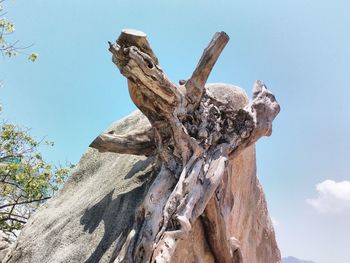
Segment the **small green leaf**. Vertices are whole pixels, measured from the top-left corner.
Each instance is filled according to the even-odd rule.
[[[33,62],[35,62],[37,60],[38,56],[38,54],[36,53],[31,53],[33,54],[29,54],[31,55],[27,58]]]
[[[6,31],[9,33],[11,33],[15,31],[15,27],[13,23],[11,22],[6,22],[4,26]]]

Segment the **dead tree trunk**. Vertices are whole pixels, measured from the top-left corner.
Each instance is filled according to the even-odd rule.
[[[123,30],[115,44],[110,43],[110,51],[113,55],[113,61],[128,80],[128,87],[132,100],[150,121],[152,128],[141,133],[122,137],[112,134],[102,134],[90,145],[102,151],[146,155],[157,155],[160,168],[160,172],[151,186],[147,196],[139,208],[132,228],[125,242],[120,248],[115,262],[170,262],[178,241],[186,237],[195,221],[201,216],[205,218],[205,226],[211,234],[209,241],[217,262],[243,262],[236,238],[228,236],[225,226],[228,214],[221,210],[220,204],[211,204],[211,209],[207,212],[206,207],[223,180],[228,160],[237,156],[240,152],[263,136],[270,136],[272,127],[272,122],[278,113],[280,108],[273,95],[260,80],[254,84],[252,101],[242,109],[216,99],[205,90],[205,84],[214,65],[229,38],[224,32],[216,33],[203,54],[190,79],[177,85],[171,82],[163,72],[155,55],[150,46],[144,33],[133,30]]]

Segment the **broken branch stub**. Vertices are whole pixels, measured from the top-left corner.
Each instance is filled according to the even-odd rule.
[[[170,81],[163,72],[159,65],[157,57],[154,54],[149,44],[145,34],[139,31],[133,30],[123,30],[120,36],[115,44],[111,44],[109,49],[113,55],[112,59],[121,72],[128,80],[129,93],[134,103],[151,121],[155,121],[162,117],[165,112],[169,113],[173,112],[175,107],[180,103],[180,97],[179,92],[175,84]]]
[[[123,135],[118,135],[113,132],[104,133],[95,138],[95,139],[89,146],[97,149],[101,152],[108,152],[129,154],[138,155],[142,155],[149,156],[154,152],[155,148],[154,139],[154,135],[152,129],[146,129],[138,133],[135,133]]]
[[[227,236],[225,228],[214,226],[219,222],[228,223],[224,214],[218,211],[216,218],[204,211],[224,177],[229,159],[237,156],[240,152],[263,136],[270,136],[272,127],[272,122],[278,113],[280,108],[274,97],[262,82],[256,81],[254,88],[253,100],[247,105],[233,105],[217,98],[205,89],[205,84],[214,65],[229,39],[224,32],[216,33],[206,49],[190,79],[178,87],[168,79],[162,70],[157,59],[150,46],[144,33],[133,30],[123,30],[115,44],[110,43],[110,50],[113,55],[112,60],[127,79],[130,95],[133,101],[149,120],[153,128],[141,133],[122,136],[111,134],[102,134],[90,145],[102,151],[137,154],[156,154],[160,172],[150,187],[148,194],[139,208],[126,242],[119,246],[115,262],[170,262],[178,241],[186,237],[197,219],[202,216],[206,217],[205,225],[215,236],[208,241],[214,256],[221,262],[242,262],[239,243],[235,237]],[[222,241],[214,244],[209,243],[218,240]]]

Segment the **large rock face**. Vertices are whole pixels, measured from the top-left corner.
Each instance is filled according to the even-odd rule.
[[[90,148],[82,157],[73,174],[62,190],[35,213],[24,228],[13,249],[3,261],[10,263],[27,263],[83,262],[87,263],[102,262],[113,262],[116,257],[115,251],[121,250],[118,244],[123,243],[133,221],[136,209],[145,196],[157,172],[154,163],[154,157],[143,157],[110,153],[100,153],[96,150]],[[275,239],[274,231],[268,213],[264,195],[256,175],[255,147],[251,146],[230,162],[227,175],[222,183],[229,186],[225,188],[230,201],[230,219],[231,223],[227,230],[241,250],[244,263],[273,263],[280,262],[280,254]],[[205,230],[204,220],[197,220],[194,225],[187,239],[181,241],[178,245],[172,262],[215,262],[214,256],[211,252],[208,234]],[[112,130],[117,134],[124,134],[149,126],[148,121],[140,112],[136,112],[123,120],[113,125],[108,131]],[[242,100],[242,95],[236,98]]]
[[[11,243],[12,242],[8,239],[6,237],[1,231],[0,234],[0,260],[4,258],[5,257],[8,252],[9,254]]]

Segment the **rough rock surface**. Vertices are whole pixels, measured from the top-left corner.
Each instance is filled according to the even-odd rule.
[[[43,263],[68,262],[83,262],[87,263],[102,262],[113,262],[116,257],[114,251],[118,250],[116,244],[125,239],[133,219],[136,209],[146,194],[148,189],[156,174],[154,163],[154,157],[143,157],[110,153],[100,153],[94,149],[88,149],[81,159],[70,179],[56,197],[50,200],[35,213],[26,225],[16,243],[12,252],[8,254],[4,261],[11,263],[39,262]],[[255,263],[271,263],[280,262],[280,254],[275,239],[274,231],[268,215],[264,194],[256,176],[255,149],[252,145],[244,151],[235,159],[231,161],[228,174],[225,178],[223,184],[230,184],[224,189],[229,189],[232,204],[231,215],[232,225],[227,231],[237,239],[233,240],[241,250],[244,262]],[[196,221],[188,238],[179,242],[172,262],[216,262],[207,241],[209,237],[202,219]],[[136,112],[112,126],[108,131],[112,130],[117,134],[123,134],[143,128],[150,124],[140,112]],[[238,95],[224,98],[233,102],[246,104],[247,100],[246,96],[241,89],[234,89]]]
[[[10,247],[12,243],[9,239],[7,239],[5,235],[0,231],[0,260],[3,259],[10,250]]]

